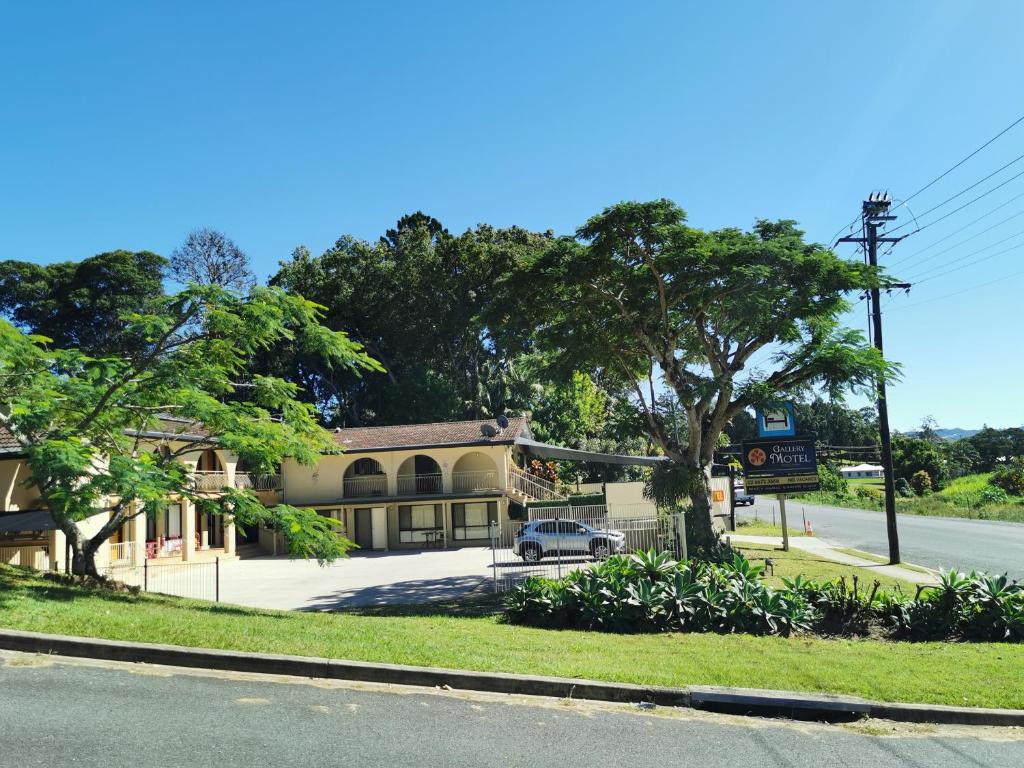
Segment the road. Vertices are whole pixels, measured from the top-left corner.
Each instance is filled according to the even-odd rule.
[[[1007,572],[1013,578],[1024,578],[1024,524],[908,515],[898,515],[898,525],[902,560],[938,569],[956,568],[967,571],[974,569],[1000,573]],[[787,503],[790,530],[802,528],[801,510],[805,510],[816,535],[831,543],[884,555],[888,554],[885,518],[881,512],[831,507],[821,507],[792,500]],[[757,517],[761,520],[772,520],[772,508],[778,509],[774,497],[758,497],[754,506],[737,509],[738,519]]]
[[[704,768],[743,766],[847,767],[968,765],[1005,767],[1024,764],[1024,741],[1012,729],[916,728],[873,721],[866,725],[832,726],[741,718],[663,709],[647,712],[632,707],[404,688],[398,689],[247,675],[223,675],[149,666],[61,660],[0,652],[0,767],[72,766],[105,768],[284,766],[527,766],[531,768],[654,764],[660,766],[700,765]]]

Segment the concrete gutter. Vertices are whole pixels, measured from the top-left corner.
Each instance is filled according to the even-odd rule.
[[[691,708],[733,714],[788,717],[796,719],[835,722],[871,717],[907,722],[1003,726],[1024,726],[1024,710],[1009,710],[875,702],[851,696],[835,696],[796,692],[714,687],[670,688],[552,677],[409,666],[323,658],[240,652],[46,634],[0,628],[0,649],[14,651],[194,668],[403,685],[433,687],[501,693]]]

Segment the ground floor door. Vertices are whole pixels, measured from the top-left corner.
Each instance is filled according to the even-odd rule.
[[[372,508],[356,508],[354,511],[355,522],[354,541],[361,549],[372,549],[374,545],[373,538],[373,531]]]

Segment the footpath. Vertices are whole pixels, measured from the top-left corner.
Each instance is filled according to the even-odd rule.
[[[937,575],[929,570],[919,570],[897,565],[881,564],[873,560],[843,552],[835,546],[815,537],[805,536],[803,537],[790,537],[789,542],[791,548],[801,550],[822,558],[843,564],[862,568],[876,573],[916,584],[937,584]],[[744,535],[727,532],[730,541],[738,543],[758,544],[781,547],[782,543],[781,537]]]

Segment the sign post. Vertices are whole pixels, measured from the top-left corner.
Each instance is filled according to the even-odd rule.
[[[783,551],[789,551],[789,540],[786,511],[786,501],[787,495],[783,493],[777,496],[779,503],[779,505],[782,529],[783,547]]]
[[[815,442],[813,437],[781,437],[773,439],[761,439],[744,442],[742,455],[745,477],[745,487],[748,493],[777,494],[783,532],[783,551],[789,551],[789,539],[785,503],[789,493],[818,490],[819,482],[816,463]]]

